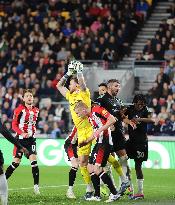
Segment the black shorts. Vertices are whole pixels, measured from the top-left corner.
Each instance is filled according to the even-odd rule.
[[[142,143],[135,143],[134,141],[134,143],[129,140],[126,143],[126,150],[127,154],[130,159],[134,159],[136,161],[147,161],[148,157],[148,143],[147,141]]]
[[[126,141],[123,133],[117,132],[111,132],[113,143],[113,152],[117,152],[117,151],[125,149],[125,145]]]
[[[35,154],[37,154],[36,149],[36,139],[32,137],[31,138],[19,139],[18,138],[19,143],[29,151],[29,156],[33,154],[37,155]],[[14,146],[13,155],[16,159],[17,158],[21,159],[23,155],[23,151],[22,153],[16,146]]]
[[[97,164],[101,166],[101,167],[105,167],[107,163],[107,161],[111,152],[112,152],[112,146],[108,144],[96,143],[93,149],[89,158],[89,164],[95,164],[93,165]]]
[[[4,163],[3,153],[2,153],[0,149],[0,167],[2,167]]]
[[[70,161],[75,158],[78,158],[77,151],[77,144],[65,143],[64,146],[65,151],[68,157],[69,162]]]

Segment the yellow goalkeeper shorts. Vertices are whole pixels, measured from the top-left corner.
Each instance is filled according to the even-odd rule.
[[[90,136],[91,138],[91,136],[93,132],[93,128],[90,126],[88,127],[82,128],[77,130],[78,134],[78,144],[81,143],[81,142],[87,140]],[[86,156],[88,155],[89,156],[91,152],[91,148],[92,142],[90,142],[90,143],[85,146],[84,146],[80,148],[78,148],[78,156],[86,155]]]

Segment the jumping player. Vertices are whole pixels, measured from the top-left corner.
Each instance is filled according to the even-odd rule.
[[[135,129],[130,128],[132,127],[128,127],[129,140],[126,142],[126,146],[127,154],[130,159],[134,159],[135,165],[135,169],[137,178],[138,190],[137,194],[133,195],[132,199],[142,199],[144,198],[143,187],[143,181],[144,181],[142,169],[142,165],[143,161],[147,161],[148,157],[148,148],[147,127],[147,123],[151,123],[155,122],[149,117],[150,114],[146,106],[146,101],[143,95],[139,94],[134,97],[133,101],[133,105],[129,106],[124,114],[127,115],[129,120],[133,120],[137,124],[137,128]]]
[[[39,109],[33,106],[34,100],[33,94],[32,90],[28,89],[25,89],[23,95],[23,104],[20,104],[14,111],[14,113],[12,123],[12,128],[16,133],[16,139],[25,147],[29,150],[29,159],[31,164],[34,183],[34,193],[36,194],[40,194],[39,187],[39,169],[37,163],[36,142],[36,140],[34,136],[35,134],[36,128],[36,124],[39,112]],[[13,156],[14,154],[14,159],[12,163],[7,169],[5,175],[6,173],[6,178],[8,179],[19,165],[21,161],[23,154],[19,148],[15,146],[14,149]]]
[[[89,119],[85,119],[78,117],[74,110],[74,108],[77,102],[81,100],[82,101],[91,109],[91,105],[90,92],[85,83],[83,74],[82,72],[83,66],[84,65],[77,61],[73,61],[75,62],[71,62],[68,66],[68,71],[60,80],[57,85],[57,88],[64,97],[68,100],[70,105],[70,109],[73,121],[77,129],[78,137],[78,144],[83,141],[90,137],[93,132],[93,130],[92,126],[88,120]],[[84,180],[87,185],[86,193],[85,198],[86,199],[91,196],[93,192],[93,188],[88,170],[87,171],[88,158],[91,151],[91,143],[90,143],[85,146],[81,148],[78,149],[78,157],[80,166],[80,170]],[[72,77],[70,81],[69,87],[69,91],[65,86],[65,84],[69,77]],[[76,69],[77,74],[77,78],[72,76],[74,73]]]

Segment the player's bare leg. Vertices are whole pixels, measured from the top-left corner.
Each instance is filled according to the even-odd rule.
[[[72,199],[76,199],[75,194],[74,196],[73,188],[74,182],[76,178],[76,174],[79,166],[78,159],[79,158],[73,158],[71,161],[71,168],[69,172],[69,187],[66,194],[67,198]]]
[[[36,194],[40,194],[39,187],[39,170],[37,162],[37,158],[35,154],[31,154],[29,157],[30,163],[31,163],[32,171],[34,182],[34,193]]]

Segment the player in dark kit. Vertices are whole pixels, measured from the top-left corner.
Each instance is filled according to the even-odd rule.
[[[88,170],[91,176],[91,180],[93,184],[95,191],[95,195],[90,198],[87,200],[99,201],[101,200],[100,195],[100,179],[107,185],[111,193],[108,200],[105,202],[111,202],[119,199],[120,198],[120,194],[118,194],[116,189],[111,179],[105,171],[104,169],[105,165],[106,167],[107,161],[112,150],[112,146],[113,144],[111,135],[110,126],[115,123],[116,119],[105,109],[101,107],[98,105],[94,105],[91,109],[86,106],[82,101],[79,101],[75,106],[75,111],[79,117],[85,118],[89,118],[89,120],[93,126],[94,130],[95,130],[91,137],[79,144],[79,148],[80,147],[84,146],[96,138],[96,143],[91,153],[91,156],[89,157]]]
[[[78,170],[79,165],[78,161],[77,148],[78,144],[77,137],[77,128],[74,126],[70,135],[66,138],[64,146],[65,151],[68,157],[68,159],[71,163],[71,168],[69,172],[69,187],[66,194],[67,198],[71,199],[75,199],[76,198],[74,194],[73,189],[74,182],[76,178],[76,174]]]
[[[125,148],[125,141],[124,132],[122,124],[122,121],[129,125],[132,129],[136,127],[136,124],[132,121],[128,119],[127,118],[123,113],[124,105],[122,101],[118,98],[117,99],[117,95],[120,89],[120,85],[119,81],[115,79],[112,79],[107,82],[107,92],[103,95],[98,98],[97,98],[96,102],[98,103],[107,110],[107,111],[118,119],[112,128],[112,133],[111,131],[113,143],[113,151],[119,156],[119,160],[122,166],[124,174],[126,175],[128,171],[128,167],[127,162],[128,157]],[[124,183],[124,181],[121,185],[121,192],[128,187],[129,187],[129,183]]]
[[[128,127],[129,139],[126,143],[126,148],[128,157],[132,159],[134,159],[135,165],[135,169],[137,178],[138,188],[138,193],[132,196],[132,199],[140,199],[144,198],[143,189],[143,180],[142,163],[143,161],[147,161],[148,157],[148,148],[147,127],[147,123],[153,123],[154,121],[149,117],[149,113],[147,108],[146,105],[146,101],[143,95],[139,94],[134,97],[133,101],[133,105],[129,106],[124,114],[128,116],[128,119],[132,120],[137,124],[137,128],[135,129],[130,128],[132,127]]]
[[[3,169],[4,160],[3,155],[0,149],[0,196],[1,204],[3,205],[7,205],[8,201],[8,187],[6,178],[4,174]],[[22,146],[11,134],[7,129],[1,122],[0,120],[0,132],[6,139],[17,147],[18,147],[19,150],[27,156],[29,155],[27,154],[29,154],[27,149]]]
[[[29,150],[29,159],[31,164],[33,177],[34,181],[34,193],[36,194],[40,194],[39,189],[39,169],[37,163],[36,142],[36,138],[34,137],[36,130],[36,124],[39,112],[38,108],[33,106],[34,101],[33,94],[32,90],[28,89],[24,90],[23,97],[23,101],[24,103],[18,106],[14,111],[13,119],[12,124],[12,128],[16,133],[16,139],[25,147]],[[19,165],[20,164],[23,154],[15,145],[13,153],[14,157],[14,160],[11,165],[7,168],[6,173],[6,178],[8,179]]]

